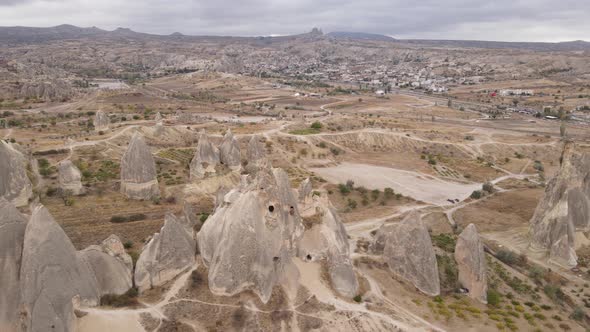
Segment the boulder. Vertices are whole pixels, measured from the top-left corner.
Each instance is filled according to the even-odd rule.
[[[382,249],[383,256],[391,271],[398,276],[414,285],[419,290],[427,295],[434,296],[440,294],[440,282],[438,272],[438,267],[436,257],[429,233],[418,212],[413,211],[400,222],[394,224],[381,226],[376,235],[375,242],[372,247],[377,253]]]
[[[218,149],[209,142],[207,135],[203,132],[201,132],[195,154],[190,164],[190,176],[191,180],[203,178],[209,175],[216,173],[216,168],[220,161]]]
[[[106,253],[102,247],[97,245],[92,245],[83,250],[77,252],[77,258],[81,264],[86,264],[87,268],[92,271],[97,283],[97,291],[100,296],[108,294],[123,294],[133,286],[132,281],[132,271],[120,260]]]
[[[566,143],[561,159],[562,163],[560,169],[548,183],[543,197],[538,204],[530,223],[530,247],[531,251],[547,255],[551,263],[567,268],[571,268],[577,265],[576,246],[576,238],[586,237],[582,234],[590,230],[590,154],[579,152],[573,143]]]
[[[143,249],[136,264],[135,275],[135,285],[142,291],[157,286],[159,286],[172,279],[195,264],[196,243],[174,215],[169,213],[165,218],[165,225],[161,228],[160,233],[156,233]]]
[[[136,132],[133,136],[128,147],[121,160],[121,192],[131,199],[148,200],[160,197],[160,195],[155,164],[154,159],[149,148],[140,134]]]
[[[94,123],[95,131],[105,131],[109,129],[110,121],[110,120],[107,114],[101,110],[100,110],[96,112],[94,119]]]
[[[58,165],[58,180],[61,188],[64,192],[68,192],[74,195],[82,195],[85,191],[81,181],[82,176],[80,170],[69,160],[63,160]]]
[[[246,290],[252,290],[265,304],[270,298],[274,286],[282,286],[291,291],[299,278],[299,272],[292,260],[295,256],[298,242],[302,235],[303,229],[297,206],[297,200],[291,188],[287,174],[283,170],[267,167],[260,170],[251,182],[231,191],[225,195],[223,202],[206,221],[197,236],[200,252],[204,262],[209,268],[208,278],[210,290],[217,295],[233,295]]]
[[[355,274],[350,256],[350,251],[348,237],[346,230],[336,212],[327,199],[316,196],[314,200],[315,214],[308,216],[304,216],[304,220],[310,220],[304,223],[306,227],[298,249],[298,256],[305,261],[322,261],[327,264],[330,280],[334,289],[341,295],[351,298],[357,295],[359,284]]]
[[[94,275],[87,265],[78,260],[75,249],[69,239],[44,206],[38,205],[33,208],[31,218],[26,227],[23,244],[22,263],[20,274],[20,287],[22,303],[22,322],[25,331],[73,331],[75,322],[74,307],[74,299],[86,305],[98,305],[100,295],[99,288]]]
[[[13,145],[4,141],[0,140],[0,196],[18,207],[27,205],[30,197],[32,196],[32,185],[27,175],[27,160],[23,154]]]
[[[22,251],[26,225],[26,218],[15,208],[13,204],[0,197],[0,331],[14,332],[18,330],[19,310],[21,299],[19,284],[19,279],[21,264]]]
[[[220,162],[227,167],[233,170],[239,170],[241,167],[241,156],[239,143],[237,141],[234,137],[230,129],[229,128],[225,135],[219,148],[220,156]]]
[[[459,283],[465,288],[469,290],[469,296],[483,303],[487,303],[487,267],[483,244],[479,236],[475,224],[469,224],[460,234],[457,241],[454,255],[459,271]]]

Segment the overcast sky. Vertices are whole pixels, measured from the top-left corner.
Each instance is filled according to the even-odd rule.
[[[324,32],[337,31],[356,31],[378,33],[400,38],[461,39],[516,41],[545,41],[590,40],[590,0],[365,0],[0,0],[0,26],[53,26],[66,23],[84,27],[95,26],[110,30],[120,27],[128,27],[136,31],[161,34],[168,34],[176,31],[194,35],[235,35],[242,36],[294,34],[309,31],[313,27],[320,27]]]

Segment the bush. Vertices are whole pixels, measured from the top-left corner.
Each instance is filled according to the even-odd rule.
[[[341,194],[346,195],[350,193],[350,191],[349,187],[348,187],[344,184],[339,184],[339,190]]]
[[[131,241],[126,241],[123,245],[125,249],[129,249],[133,247],[133,242]]]
[[[494,187],[492,183],[488,182],[482,185],[482,190],[489,193],[493,193],[494,191]]]
[[[511,251],[504,249],[500,249],[496,254],[496,258],[508,265],[513,265],[519,260],[518,255],[517,255]]]
[[[127,220],[127,218],[123,216],[112,216],[110,220],[110,222],[115,223],[119,223],[126,222]]]
[[[394,190],[391,188],[388,187],[384,189],[384,198],[387,200],[393,197],[395,194]]]
[[[199,219],[201,223],[203,223],[208,219],[209,215],[208,213],[202,213]]]
[[[456,243],[455,239],[449,234],[443,233],[440,234],[432,236],[432,241],[434,245],[446,251],[451,253],[454,252]]]
[[[355,302],[359,303],[363,300],[362,299],[361,295],[356,295],[353,299]]]
[[[501,294],[497,291],[491,288],[487,290],[487,297],[488,305],[494,306],[498,306],[500,304],[501,300]]]
[[[586,316],[586,315],[583,309],[579,307],[576,307],[573,312],[571,316],[571,318],[577,321],[582,321]]]
[[[137,288],[133,287],[125,293],[121,295],[109,294],[103,295],[100,300],[100,305],[106,305],[116,307],[123,307],[137,305],[138,303],[137,299],[138,293]]]
[[[139,221],[144,220],[148,217],[144,214],[140,214],[142,213],[138,214],[134,214],[128,217],[128,221],[132,222],[133,221]]]
[[[470,196],[470,198],[475,199],[479,199],[483,196],[481,191],[477,190],[475,192],[474,190]]]
[[[551,299],[555,302],[559,303],[565,300],[566,296],[559,286],[551,284],[547,284],[543,289],[544,293]]]
[[[348,201],[348,207],[352,208],[350,209],[355,209],[357,206],[357,202],[354,200],[349,198]]]
[[[315,129],[322,129],[323,125],[318,121],[316,121],[311,124],[310,128]]]

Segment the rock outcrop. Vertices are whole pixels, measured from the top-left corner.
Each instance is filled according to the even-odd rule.
[[[107,114],[101,110],[100,110],[96,112],[94,119],[94,126],[96,131],[105,131],[109,129],[110,121],[110,120]]]
[[[316,196],[314,200],[315,213],[308,216],[303,216],[304,219],[305,231],[300,243],[297,255],[305,261],[324,261],[327,265],[330,278],[333,288],[341,295],[351,298],[357,295],[359,284],[355,274],[350,256],[350,252],[347,232],[334,209],[330,204],[327,198],[323,198]]]
[[[23,154],[19,151],[11,144],[0,140],[0,196],[18,207],[23,206],[28,204],[29,199],[32,195],[32,185],[27,175],[26,169],[27,161]]]
[[[58,180],[61,188],[64,192],[68,192],[74,195],[82,195],[85,191],[81,181],[82,176],[80,170],[69,160],[64,160],[58,164]]]
[[[155,119],[156,125],[162,125],[163,123],[163,118],[160,112],[157,112],[156,116],[155,114]]]
[[[98,285],[92,271],[77,259],[75,249],[69,239],[44,206],[35,206],[31,218],[25,230],[20,277],[20,285],[22,304],[22,323],[25,331],[73,331],[75,322],[74,307],[73,299],[78,299],[86,305],[96,305],[99,301]]]
[[[461,285],[469,291],[469,296],[483,303],[487,303],[487,267],[483,244],[479,236],[475,224],[469,224],[460,234],[456,244],[454,256],[458,266],[459,273],[458,278]]]
[[[422,292],[428,295],[433,296],[440,294],[440,284],[437,261],[428,230],[417,211],[413,211],[400,222],[395,224],[387,225],[382,226],[377,232],[373,249],[377,253],[382,252],[385,260],[393,273],[411,283]]]
[[[133,285],[132,281],[133,265],[131,257],[125,251],[123,245],[117,236],[112,235],[100,245],[93,245],[77,253],[78,260],[88,266],[94,274],[97,284],[99,296],[109,294],[122,294],[129,290]]]
[[[259,170],[257,175],[251,182],[231,191],[225,195],[223,203],[206,221],[197,236],[200,252],[204,262],[209,268],[209,289],[216,295],[232,295],[249,289],[259,296],[265,304],[270,298],[273,287],[280,285],[291,291],[299,279],[299,272],[292,260],[296,254],[297,244],[302,235],[303,230],[297,206],[297,199],[291,188],[287,174],[283,170],[267,168]]]
[[[301,182],[301,183],[298,190],[299,200],[300,203],[303,203],[310,202],[312,198],[312,191],[313,189],[312,184],[310,178],[308,178]]]
[[[268,161],[266,157],[266,152],[263,145],[260,141],[260,137],[256,135],[253,135],[250,140],[248,144],[247,153],[247,166],[246,168],[250,173],[254,173],[260,169],[265,167],[269,165]]]
[[[136,133],[133,136],[129,145],[121,160],[121,192],[130,198],[141,200],[149,200],[160,196],[156,170],[154,159],[149,148],[140,134]]]
[[[136,264],[135,275],[135,285],[142,291],[157,286],[159,286],[172,279],[190,267],[195,263],[196,243],[174,215],[168,213],[165,218],[165,225],[161,228],[160,233],[156,233],[144,248]]]
[[[216,173],[216,168],[219,163],[219,150],[209,142],[207,135],[203,132],[201,132],[195,154],[190,164],[190,176],[191,180],[203,178],[209,175]]]
[[[19,282],[23,244],[27,219],[12,204],[0,197],[0,331],[5,331],[9,332],[18,331],[19,313],[19,309],[21,301]]]
[[[549,181],[546,187],[544,196],[540,201],[530,222],[530,235],[531,239],[530,248],[534,252],[548,253],[550,262],[568,268],[577,266],[576,243],[576,233],[583,237],[582,232],[590,230],[590,154],[577,151],[574,143],[567,143],[561,158],[562,164],[556,176]]]
[[[230,129],[228,129],[219,148],[220,156],[220,162],[227,167],[233,170],[239,170],[241,167],[241,155],[239,143],[237,141],[234,137]]]

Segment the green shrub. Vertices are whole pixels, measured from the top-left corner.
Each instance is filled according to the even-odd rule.
[[[440,233],[442,234],[434,235],[432,236],[432,240],[435,246],[436,246],[448,252],[454,252],[455,248],[456,242],[453,236],[449,234],[445,233]]]
[[[109,294],[103,295],[100,299],[100,304],[109,306],[118,307],[124,307],[136,305],[139,303],[137,299],[138,293],[137,288],[133,287],[125,293],[121,295]]]
[[[573,312],[571,316],[571,318],[577,321],[582,321],[586,316],[585,312],[584,311],[581,307],[576,307]]]
[[[318,121],[316,121],[311,124],[310,128],[315,129],[322,129],[323,125]]]
[[[481,191],[477,190],[475,190],[475,192],[474,190],[470,196],[470,198],[475,199],[479,199],[483,196]]]
[[[497,291],[494,289],[490,288],[487,292],[487,297],[488,305],[493,306],[497,306],[500,304],[501,300],[501,294]]]
[[[353,299],[355,302],[359,303],[363,300],[362,299],[361,295],[356,295]]]
[[[514,252],[504,249],[500,249],[496,254],[496,258],[508,265],[514,265],[518,260],[518,254],[517,256]]]

